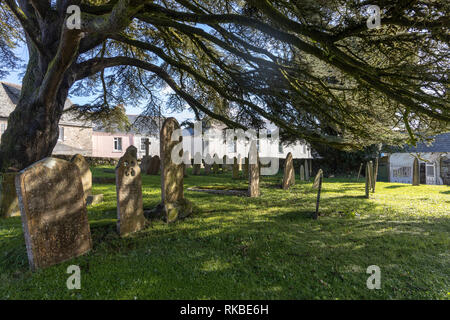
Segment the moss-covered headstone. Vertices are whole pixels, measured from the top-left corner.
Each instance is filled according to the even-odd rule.
[[[160,138],[161,172],[162,204],[163,216],[166,222],[173,222],[180,218],[184,218],[192,213],[192,207],[189,202],[184,197],[184,193],[183,189],[184,183],[184,167],[182,163],[177,164],[176,162],[172,160],[172,150],[180,143],[182,143],[182,137],[181,135],[179,141],[172,141],[172,135],[174,131],[180,129],[180,126],[175,118],[169,118],[164,121],[161,131]],[[182,155],[182,149],[180,155],[180,159]]]
[[[92,243],[84,196],[84,192],[78,168],[71,162],[55,158],[45,158],[22,170],[16,177],[16,190],[18,195],[26,246],[30,265],[33,270],[57,264],[81,255],[89,251],[92,247]]]
[[[117,215],[118,219],[117,224],[117,229],[120,236],[126,236],[142,229],[145,225],[145,220],[143,211],[142,188],[141,171],[136,159],[131,148],[135,148],[134,146],[130,146],[124,155],[119,161],[115,171],[116,175],[117,210]]]

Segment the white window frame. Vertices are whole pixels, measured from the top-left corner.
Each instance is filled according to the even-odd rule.
[[[144,152],[145,152],[145,142],[148,140],[150,143],[150,139],[145,137],[141,137],[140,140],[140,150]]]
[[[123,145],[122,144],[123,140],[122,142],[122,137],[114,137],[113,140],[113,148],[114,152],[122,152]],[[116,148],[116,142],[118,145],[120,140],[120,149]]]
[[[425,169],[425,173],[426,177],[433,178],[435,178],[436,174],[436,166],[433,164],[428,164],[427,162]],[[433,175],[429,175],[428,173],[428,169],[429,167],[432,168],[433,172]]]
[[[58,128],[59,132],[58,141],[65,141],[65,131],[63,126],[59,126]]]

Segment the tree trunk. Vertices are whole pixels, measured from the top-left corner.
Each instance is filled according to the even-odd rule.
[[[30,51],[30,59],[26,74],[23,80],[20,98],[14,111],[9,115],[7,128],[2,136],[0,148],[0,172],[21,170],[35,162],[51,155],[53,149],[57,142],[59,134],[58,124],[62,114],[70,85],[70,81],[64,77],[55,95],[56,99],[46,103],[39,95],[40,88],[50,61],[46,61],[35,52]]]

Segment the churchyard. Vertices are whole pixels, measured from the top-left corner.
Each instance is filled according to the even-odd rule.
[[[85,254],[69,260],[34,272],[30,268],[20,216],[0,220],[0,299],[449,299],[450,225],[449,209],[450,201],[450,186],[422,186],[377,182],[376,192],[365,198],[365,184],[363,179],[356,183],[356,177],[347,179],[324,178],[318,220],[311,219],[316,207],[317,190],[312,188],[314,177],[302,182],[297,167],[295,184],[285,191],[282,187],[283,171],[281,167],[278,175],[260,177],[260,197],[208,193],[189,190],[195,188],[226,190],[246,190],[249,182],[241,176],[234,180],[232,170],[206,175],[201,167],[201,175],[193,175],[192,168],[187,169],[187,175],[184,179],[184,197],[193,204],[192,215],[184,219],[168,224],[162,220],[148,220],[142,229],[126,237],[119,237],[117,222],[117,194],[114,167],[91,167],[93,177],[92,194],[103,194],[103,202],[87,206],[87,212],[93,248]],[[161,201],[161,179],[159,175],[142,175],[142,198],[144,211],[154,209]],[[369,275],[365,271],[372,264],[381,268],[381,290],[369,290],[365,284]],[[69,290],[66,285],[68,277],[67,268],[73,264],[81,268],[81,290]]]

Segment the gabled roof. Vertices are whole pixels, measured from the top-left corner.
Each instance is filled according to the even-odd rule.
[[[423,143],[419,143],[416,147],[407,147],[405,151],[406,152],[420,153],[435,152],[450,152],[450,132],[448,132],[436,136],[435,135],[434,140],[435,141],[430,144]]]
[[[0,117],[4,118],[8,118],[10,114],[14,111],[19,100],[21,89],[20,85],[3,82],[0,82]],[[62,114],[59,124],[62,125],[73,126],[88,127],[92,127],[92,123],[85,121],[76,119],[76,113],[67,111]],[[72,102],[68,99],[67,99],[64,106],[64,110],[66,110],[72,106]]]

